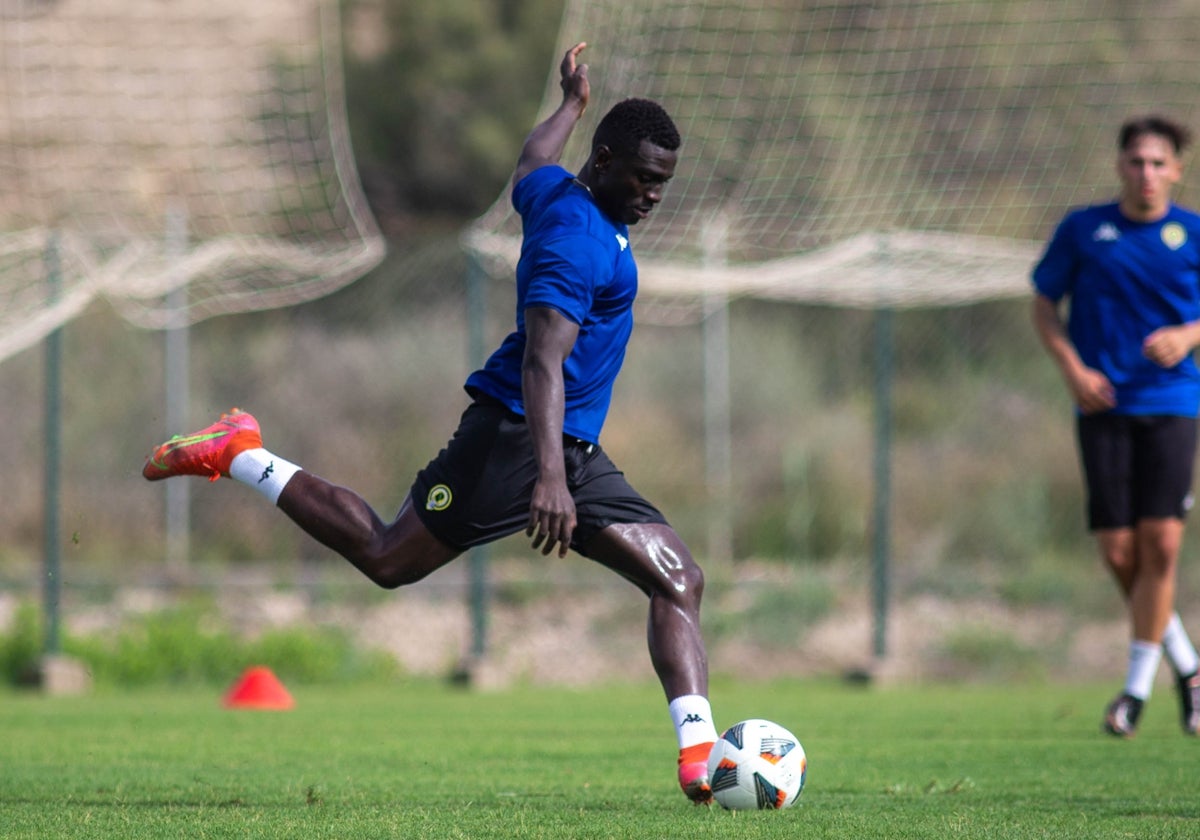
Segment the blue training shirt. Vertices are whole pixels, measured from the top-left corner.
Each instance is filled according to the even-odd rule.
[[[564,365],[565,407],[564,434],[597,444],[610,403],[613,384],[621,367],[633,325],[633,305],[637,290],[637,269],[629,243],[627,225],[612,221],[596,207],[587,189],[574,182],[573,175],[560,166],[545,166],[532,171],[514,186],[512,201],[523,222],[523,241],[517,271],[516,326],[482,368],[472,373],[464,384],[468,390],[476,389],[501,401],[512,411],[525,415],[520,371],[526,342],[524,311],[531,307],[550,307],[579,326],[578,338]]]
[[[1062,220],[1031,276],[1038,292],[1056,302],[1069,295],[1068,335],[1085,365],[1103,372],[1117,390],[1114,412],[1128,414],[1160,414],[1195,417],[1200,411],[1200,373],[1191,354],[1172,369],[1164,369],[1142,355],[1143,340],[1157,328],[1200,320],[1200,215],[1172,204],[1163,219],[1147,224],[1126,219],[1116,203],[1074,210]]]

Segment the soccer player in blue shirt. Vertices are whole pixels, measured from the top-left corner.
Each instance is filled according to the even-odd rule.
[[[1132,634],[1125,687],[1107,708],[1102,728],[1111,735],[1133,737],[1164,651],[1177,676],[1183,731],[1194,736],[1200,728],[1200,661],[1175,609],[1177,568],[1186,514],[1192,503],[1191,487],[1200,403],[1200,375],[1192,353],[1200,343],[1200,216],[1171,202],[1171,191],[1182,175],[1180,156],[1190,141],[1190,131],[1167,118],[1151,116],[1128,120],[1118,132],[1117,172],[1121,186],[1118,201],[1074,210],[1062,220],[1033,271],[1033,322],[1040,339],[1060,370],[1077,409],[1077,434],[1087,493],[1088,525],[1127,603]],[[1069,313],[1065,326],[1059,309],[1069,298]]]
[[[576,63],[585,43],[568,49],[560,66],[563,103],[526,138],[513,177],[513,202],[523,221],[524,236],[517,274],[516,328],[465,386],[471,400],[451,441],[418,475],[395,520],[385,523],[358,494],[314,475],[264,449],[256,418],[236,409],[199,433],[172,438],[157,448],[142,470],[150,481],[180,475],[229,476],[260,491],[311,536],[340,554],[378,585],[393,588],[418,581],[470,548],[524,530],[536,550],[563,557],[570,547],[630,580],[649,597],[648,642],[652,664],[662,684],[679,743],[678,782],[691,801],[708,804],[712,798],[706,763],[716,732],[707,695],[707,662],[699,618],[704,576],[678,534],[655,507],[635,492],[599,445],[600,434],[631,331],[638,276],[629,241],[629,227],[649,217],[674,173],[681,137],[662,106],[642,98],[616,104],[597,125],[587,163],[574,175],[558,165],[567,140],[586,109],[590,91],[586,65]]]

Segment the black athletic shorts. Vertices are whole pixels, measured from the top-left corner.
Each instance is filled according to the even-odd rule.
[[[463,413],[459,426],[450,442],[418,475],[410,491],[415,511],[430,532],[443,542],[459,550],[490,542],[525,529],[529,524],[531,496],[537,475],[537,467],[526,419],[486,396],[479,396]],[[598,445],[568,437],[563,440],[568,485],[576,506],[577,522],[570,547],[581,554],[591,537],[609,525],[618,523],[667,524],[661,513],[635,491]]]
[[[1192,503],[1191,488],[1197,439],[1197,419],[1188,417],[1159,415],[1127,415],[1106,413],[1078,416],[1077,433],[1087,492],[1088,523],[1091,530],[1131,527],[1141,518],[1184,518]]]

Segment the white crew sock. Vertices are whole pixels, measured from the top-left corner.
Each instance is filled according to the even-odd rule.
[[[1149,699],[1162,654],[1162,645],[1134,639],[1130,645],[1128,670],[1124,692],[1143,701]]]
[[[257,490],[269,499],[275,505],[283,489],[300,467],[276,456],[262,448],[244,450],[233,458],[229,471],[230,477]]]
[[[1186,677],[1195,673],[1200,667],[1200,657],[1182,624],[1177,612],[1172,614],[1163,636],[1163,650],[1174,671],[1177,675]]]
[[[718,736],[712,718],[710,703],[703,695],[684,695],[670,701],[669,709],[677,735],[680,749],[702,743],[715,742]]]

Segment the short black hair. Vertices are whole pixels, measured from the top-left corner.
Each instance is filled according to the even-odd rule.
[[[1192,133],[1189,128],[1169,118],[1157,115],[1148,115],[1127,120],[1121,127],[1118,138],[1118,149],[1124,151],[1135,139],[1148,134],[1162,137],[1171,143],[1176,154],[1181,153],[1191,143]]]
[[[675,124],[662,106],[652,100],[637,98],[629,98],[613,106],[601,120],[594,133],[592,140],[592,151],[601,146],[606,146],[615,155],[627,156],[636,154],[642,142],[647,141],[656,146],[671,151],[677,151],[682,142]]]

